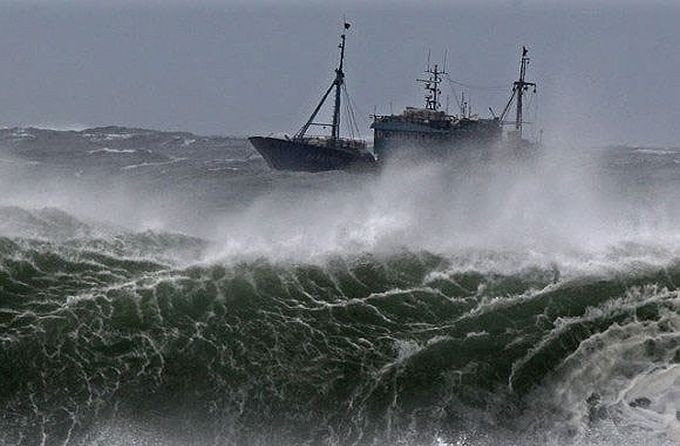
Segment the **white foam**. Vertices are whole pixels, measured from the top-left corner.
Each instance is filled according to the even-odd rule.
[[[88,154],[105,153],[127,154],[128,153],[135,153],[138,151],[135,149],[111,149],[107,147],[105,147],[100,149],[96,149],[88,151]]]
[[[558,431],[568,430],[578,432],[577,439],[585,439],[599,429],[610,429],[614,422],[618,431],[645,432],[648,439],[660,444],[666,441],[680,441],[680,422],[678,418],[680,407],[680,365],[673,363],[674,346],[680,345],[680,294],[649,287],[632,290],[626,297],[590,310],[584,316],[563,321],[548,337],[554,337],[571,325],[587,321],[604,320],[625,314],[630,315],[620,323],[610,323],[606,330],[594,334],[582,341],[577,349],[557,366],[542,388],[538,389],[530,399],[540,412],[540,407],[556,408],[563,414],[552,428]],[[636,320],[636,309],[651,304],[655,305],[661,315],[655,320]],[[603,411],[606,415],[600,426],[597,418],[592,421],[592,411]]]

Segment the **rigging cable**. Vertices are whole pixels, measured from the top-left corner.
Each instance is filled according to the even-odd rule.
[[[342,90],[346,100],[345,102],[346,106],[346,112],[349,118],[350,130],[353,138],[355,129],[356,131],[356,135],[361,138],[361,133],[354,111],[355,105],[345,85],[344,84]]]
[[[531,135],[536,139],[538,135],[537,133],[538,131],[536,122],[537,118],[537,112],[538,102],[536,99],[538,94],[534,91],[529,97],[526,107],[529,110],[528,115],[532,118],[529,122],[531,130]]]
[[[359,137],[361,138],[361,132],[359,124],[357,119],[356,118],[354,110],[359,110],[357,111],[361,112],[352,97],[350,96],[348,91],[347,90],[347,94],[349,101],[351,107],[350,108],[355,126]]]
[[[352,123],[351,116],[346,98],[345,90],[343,88],[343,95],[345,98],[343,110],[344,114],[347,124],[346,129],[347,127],[347,134],[350,138],[354,139],[354,127]]]
[[[502,92],[507,90],[507,85],[486,85],[472,84],[452,79],[447,72],[445,78],[446,79],[457,103],[459,110],[463,110],[463,105],[456,92],[454,85],[462,87],[468,89],[473,90],[484,91],[490,93],[498,94]]]
[[[344,113],[347,124],[347,128],[348,136],[353,139],[354,137],[354,126],[352,121],[352,117],[350,111],[346,89],[345,90],[344,85],[342,89],[343,96],[345,100],[343,106],[344,104]]]
[[[470,89],[475,90],[484,90],[489,91],[496,90],[494,91],[502,90],[506,90],[508,85],[485,85],[473,84],[456,80],[451,78],[447,72],[446,77],[448,82]]]
[[[458,107],[458,110],[461,111],[463,107],[460,99],[459,98],[453,83],[451,81],[450,83],[450,77],[449,79],[448,73],[446,77],[449,82],[448,84],[450,88],[455,100]]]

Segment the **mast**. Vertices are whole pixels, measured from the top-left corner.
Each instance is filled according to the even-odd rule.
[[[447,74],[445,70],[439,71],[439,67],[436,63],[433,69],[430,68],[429,63],[429,56],[428,58],[428,66],[425,73],[429,74],[428,79],[416,79],[417,81],[425,84],[425,88],[428,93],[425,95],[426,103],[426,109],[436,111],[440,108],[439,97],[441,91],[438,86],[442,82],[441,75]]]
[[[341,35],[341,42],[339,46],[340,50],[340,60],[338,68],[336,70],[336,77],[334,82],[335,88],[335,97],[332,130],[332,139],[336,142],[339,138],[340,134],[340,116],[341,94],[341,88],[344,81],[344,75],[343,68],[345,48],[346,38],[345,31]],[[344,30],[348,30],[350,27],[350,23],[344,22]]]
[[[516,104],[516,115],[514,125],[516,134],[521,138],[522,137],[523,123],[523,94],[529,87],[533,87],[535,94],[536,90],[536,84],[532,82],[526,82],[525,80],[526,70],[530,60],[531,59],[527,56],[528,52],[527,48],[523,45],[522,50],[522,54],[520,62],[520,66],[519,79],[513,83],[512,94],[504,109],[500,116],[501,123],[504,123],[504,119],[509,110],[512,103],[515,98],[517,99]]]
[[[335,103],[333,109],[333,122],[331,125],[331,137],[334,146],[340,136],[340,90],[345,79],[345,74],[342,69],[345,58],[345,31],[340,36],[340,63],[335,70],[335,78],[324,94],[316,107],[307,121],[293,137],[295,139],[302,139],[311,125],[319,125],[325,127],[329,124],[314,122],[314,119],[331,92],[335,87]],[[351,24],[344,22],[344,29],[348,30]]]
[[[523,121],[523,94],[530,86],[534,86],[534,92],[537,84],[525,81],[525,77],[527,65],[529,64],[530,58],[527,56],[528,52],[527,48],[523,46],[520,65],[519,80],[514,82],[514,89],[516,92],[517,99],[516,106],[516,111],[515,128],[520,138],[522,137]]]

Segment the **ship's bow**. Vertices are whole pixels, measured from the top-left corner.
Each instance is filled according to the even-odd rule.
[[[279,169],[283,169],[283,164],[281,159],[281,145],[282,141],[276,138],[255,136],[247,138],[249,141],[259,154],[263,157],[270,168]]]

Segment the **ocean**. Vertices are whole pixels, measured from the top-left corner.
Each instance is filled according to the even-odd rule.
[[[0,445],[667,445],[680,443],[680,149],[640,147],[575,147],[563,142],[547,143],[538,159],[513,159],[501,151],[485,163],[462,157],[446,164],[427,162],[389,166],[377,173],[272,173],[242,137],[201,137],[188,133],[111,127],[76,131],[1,129],[0,139]]]

